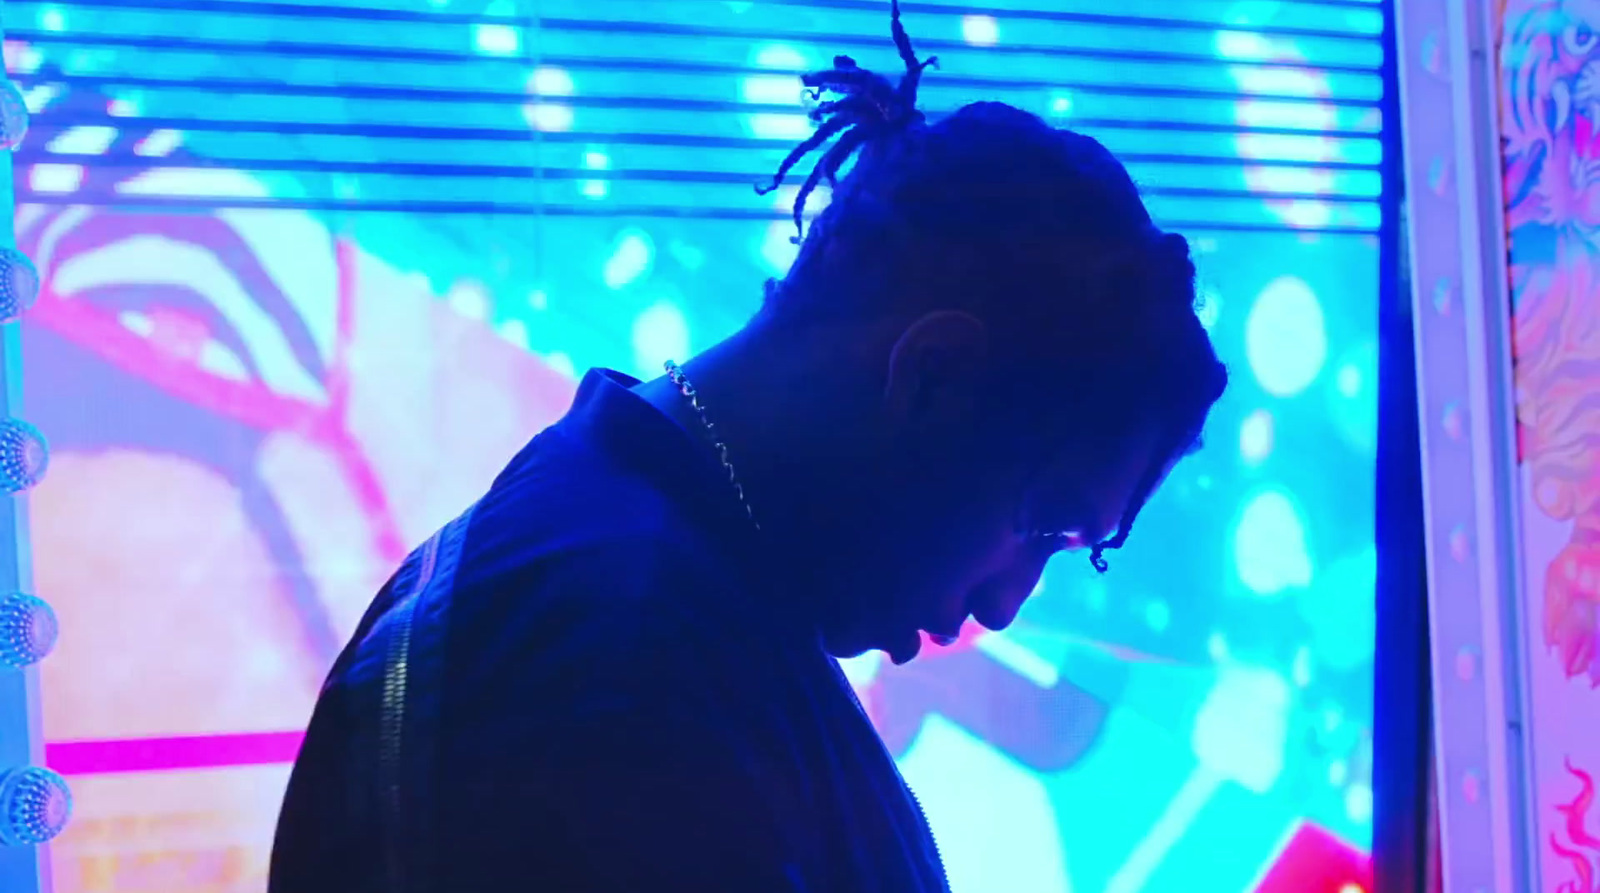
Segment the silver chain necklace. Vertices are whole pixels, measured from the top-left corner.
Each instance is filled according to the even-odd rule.
[[[755,530],[759,532],[761,528],[741,482],[729,457],[729,449],[700,399],[698,392],[683,370],[676,362],[669,360],[664,363],[664,368],[670,380],[679,390],[696,414],[727,476],[729,484]]]
[[[700,400],[698,393],[682,368],[669,359],[663,364],[667,375],[695,412],[727,475],[729,483],[755,529],[761,529],[728,454],[729,450]],[[823,657],[836,683],[848,697],[858,716],[870,731],[872,727],[872,720],[838,661],[824,652]],[[915,793],[906,785],[896,772],[896,776],[924,827],[928,827],[928,820],[925,812]],[[933,847],[936,870],[943,881],[940,889],[949,890],[943,862],[936,840],[928,828],[929,841]],[[892,767],[895,761],[885,747],[883,754]],[[873,730],[872,737],[882,748],[882,741]]]

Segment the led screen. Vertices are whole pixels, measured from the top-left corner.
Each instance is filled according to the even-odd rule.
[[[281,788],[322,676],[372,595],[403,554],[476,497],[522,442],[561,414],[583,369],[602,365],[645,376],[730,334],[758,304],[761,281],[790,263],[789,190],[760,198],[751,189],[808,130],[795,75],[845,51],[872,68],[894,65],[878,0],[333,0],[327,5],[212,0],[41,2],[7,2],[5,60],[35,116],[15,168],[17,242],[41,268],[44,295],[24,328],[25,412],[52,440],[53,468],[31,501],[35,583],[61,614],[63,641],[43,673],[47,759],[74,784],[78,817],[52,851],[58,891],[259,891]],[[1235,382],[1208,429],[1208,448],[1177,470],[1104,578],[1078,557],[1056,563],[1012,630],[969,635],[901,670],[863,656],[846,669],[930,814],[956,890],[975,893],[1337,891],[1365,882],[1372,807],[1373,540],[1382,13],[1363,0],[999,0],[983,7],[910,5],[907,26],[941,62],[923,92],[932,115],[976,99],[1002,99],[1097,136],[1127,161],[1160,222],[1193,238],[1203,278],[1202,313]]]

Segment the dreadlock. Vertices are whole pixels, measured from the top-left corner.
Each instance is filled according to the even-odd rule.
[[[802,75],[802,82],[813,105],[808,116],[818,126],[815,133],[788,153],[770,182],[756,186],[757,193],[763,196],[777,189],[796,164],[838,134],[840,139],[824,153],[802,186],[792,208],[797,233],[790,240],[799,245],[804,229],[804,210],[809,197],[824,179],[831,188],[836,185],[838,172],[856,150],[876,138],[890,135],[925,120],[916,106],[917,92],[924,69],[937,66],[937,56],[918,61],[902,21],[898,0],[891,0],[891,31],[893,42],[906,69],[897,85],[891,85],[887,79],[862,68],[848,55],[835,56],[832,69]],[[823,100],[827,93],[838,93],[839,99]]]
[[[763,313],[774,319],[804,319],[930,306],[967,309],[982,316],[1011,355],[1049,358],[1079,390],[1071,396],[1083,410],[1111,420],[1153,416],[1164,433],[1161,448],[1113,537],[1092,546],[1090,560],[1097,571],[1106,571],[1104,552],[1123,546],[1140,509],[1172,460],[1196,448],[1205,419],[1226,386],[1227,376],[1195,311],[1195,268],[1187,239],[1156,228],[1124,166],[1093,138],[1052,127],[1037,116],[1002,103],[975,102],[930,125],[916,103],[922,75],[937,59],[918,60],[902,22],[898,0],[891,0],[891,34],[905,71],[895,85],[840,55],[829,69],[802,76],[817,132],[789,152],[770,181],[756,188],[763,195],[777,189],[796,165],[833,139],[800,188],[792,210],[800,254],[782,282],[768,281]],[[804,215],[807,199],[826,181],[834,199],[805,231]],[[848,175],[839,172],[860,151]]]

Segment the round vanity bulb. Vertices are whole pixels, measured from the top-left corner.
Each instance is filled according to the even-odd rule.
[[[15,592],[0,595],[0,667],[22,668],[37,663],[52,651],[58,639],[59,626],[55,613],[43,599],[24,593]]]
[[[0,777],[0,846],[30,846],[45,843],[56,837],[65,827],[70,819],[72,808],[72,798],[66,782],[59,774],[47,769],[35,767],[14,768]]]
[[[30,489],[38,484],[44,477],[49,465],[48,447],[43,435],[32,425],[17,419],[6,419],[0,422],[0,490],[10,494],[16,494]]]
[[[9,79],[2,79],[0,83],[0,149],[9,150],[15,149],[25,138],[29,124],[29,114],[25,99],[19,87]]]
[[[25,254],[10,248],[0,248],[0,324],[14,322],[35,305],[40,291],[40,278],[36,267]]]

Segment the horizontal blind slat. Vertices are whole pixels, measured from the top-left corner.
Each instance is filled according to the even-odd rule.
[[[809,132],[796,75],[844,51],[888,72],[896,66],[879,0],[781,0],[737,5],[711,0],[554,0],[464,3],[307,4],[253,0],[85,0],[50,3],[11,2],[12,36],[51,56],[49,70],[17,73],[50,144],[19,155],[38,181],[24,186],[39,201],[54,201],[106,132],[116,145],[98,166],[143,171],[146,190],[190,176],[194,182],[168,193],[96,196],[102,201],[258,201],[205,190],[206,172],[230,166],[271,181],[285,200],[325,209],[398,208],[411,201],[429,213],[598,214],[608,207],[656,217],[697,214],[708,219],[782,220],[783,213],[748,190]],[[924,82],[923,103],[934,118],[977,98],[1007,102],[1096,137],[1127,161],[1158,216],[1245,229],[1295,225],[1331,232],[1375,229],[1380,181],[1381,16],[1364,0],[1276,4],[1269,17],[1228,0],[1124,0],[1111,15],[1102,0],[1062,0],[1045,8],[1022,1],[907,4],[922,52],[941,55],[941,70]],[[151,160],[128,141],[170,144],[174,157]],[[67,96],[100,97],[110,105],[58,101]]]

